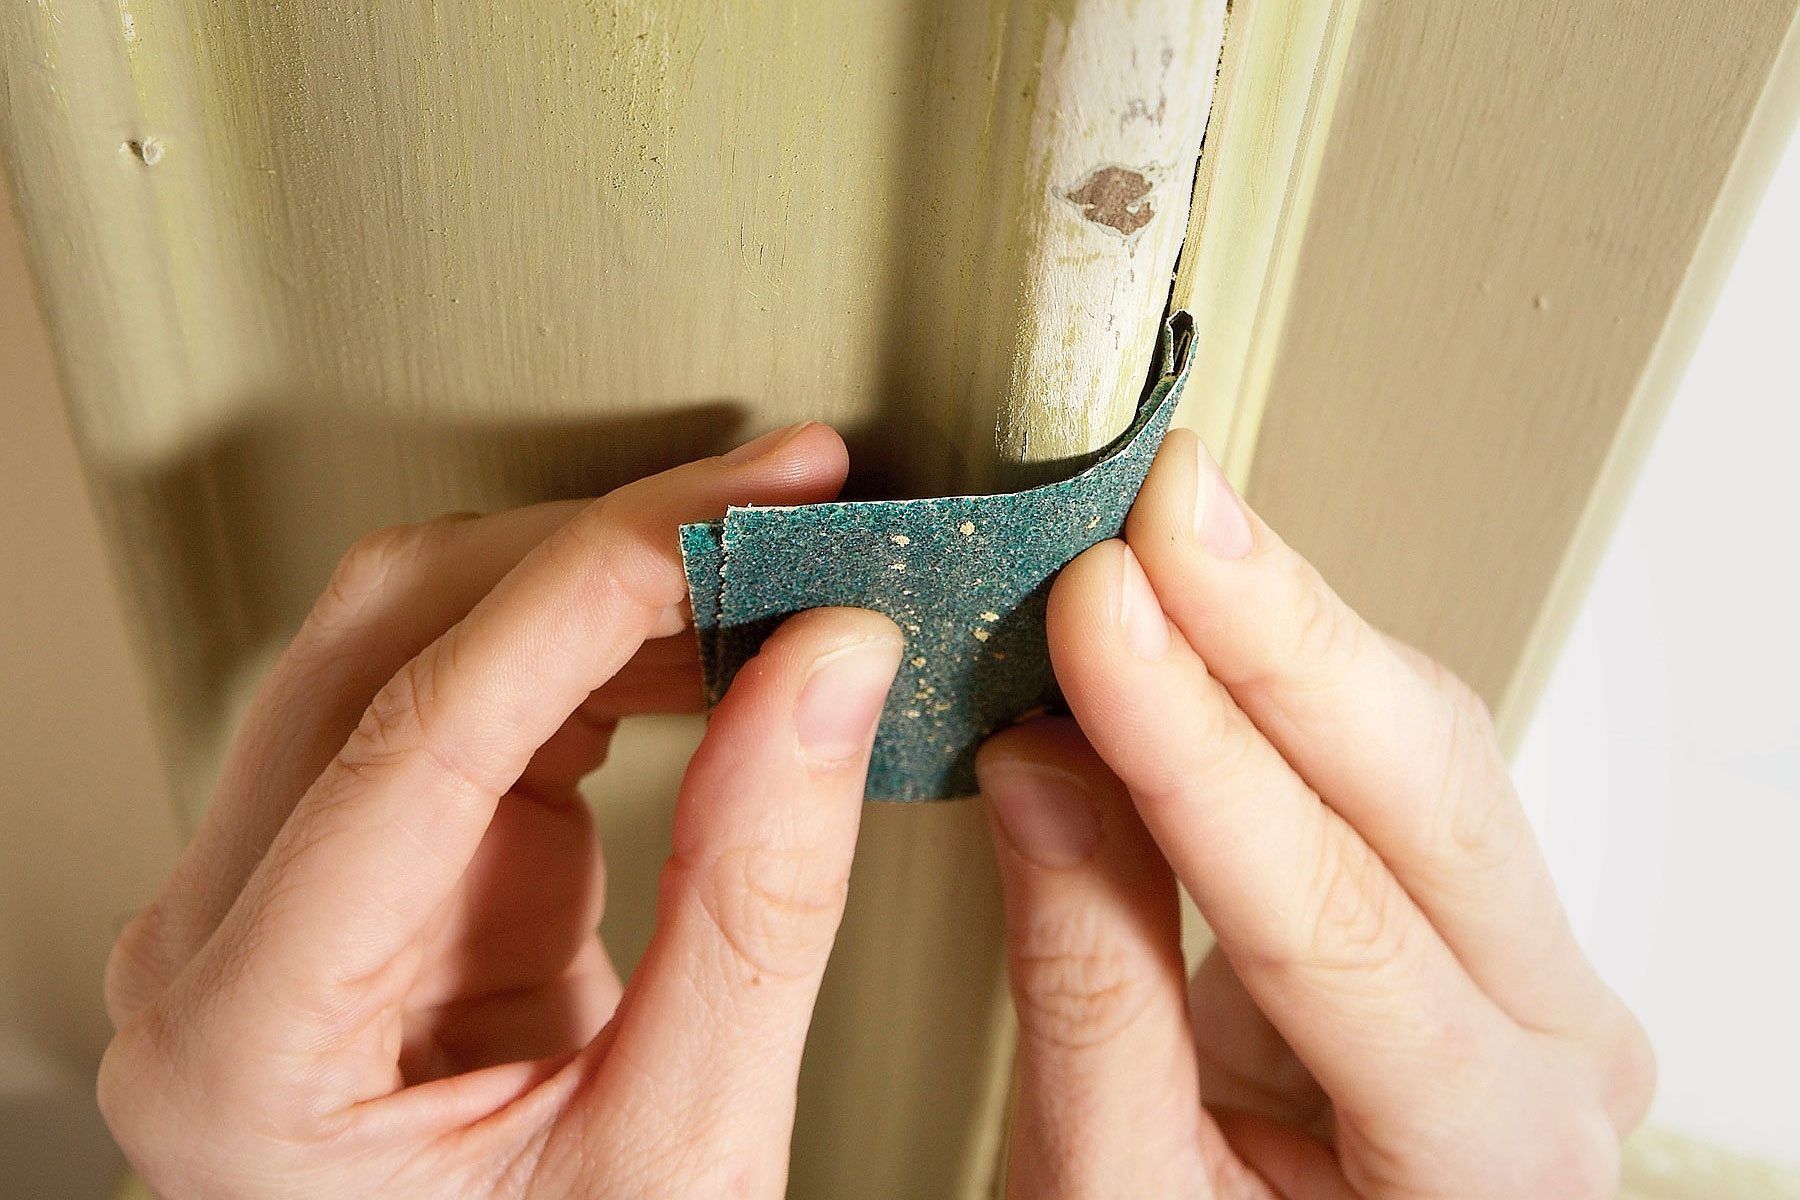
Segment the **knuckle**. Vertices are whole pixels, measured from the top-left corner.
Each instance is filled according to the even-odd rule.
[[[554,571],[584,571],[595,561],[604,559],[618,539],[618,530],[623,526],[622,503],[616,493],[611,493],[593,501],[544,541],[540,549],[544,559]]]
[[[823,867],[819,853],[795,850],[743,849],[721,855],[702,875],[700,894],[702,906],[731,955],[754,982],[764,976],[786,979],[804,979],[821,970],[833,943],[847,897],[848,871]]]
[[[1302,949],[1296,966],[1313,973],[1360,981],[1359,987],[1386,989],[1389,976],[1409,963],[1418,949],[1401,891],[1378,856],[1331,813],[1326,812],[1316,853],[1307,876],[1306,901],[1297,912],[1306,927],[1296,942]]]
[[[108,956],[103,979],[103,994],[106,1011],[115,1028],[122,1029],[143,1009],[173,973],[175,967],[184,956],[181,935],[171,924],[162,901],[155,900],[131,918],[117,938]]]
[[[1236,794],[1246,788],[1260,789],[1265,768],[1258,749],[1259,735],[1250,728],[1224,685],[1210,683],[1183,701],[1182,737],[1171,753],[1135,763],[1131,795],[1142,812],[1178,821],[1189,820],[1196,797],[1196,779],[1202,777],[1216,794]]]
[[[1368,626],[1337,596],[1312,564],[1297,554],[1288,555],[1285,585],[1287,596],[1286,611],[1291,614],[1290,638],[1285,659],[1273,666],[1291,681],[1328,683],[1342,677],[1343,669],[1363,651],[1363,644],[1369,632]]]
[[[1191,702],[1185,706],[1185,727],[1189,734],[1188,745],[1206,748],[1207,760],[1214,771],[1224,772],[1228,766],[1234,771],[1245,764],[1243,760],[1247,747],[1238,707],[1224,686],[1215,682],[1209,686],[1201,688]],[[1228,774],[1226,778],[1236,778],[1236,774]]]
[[[172,1105],[166,1101],[171,1092],[169,1060],[155,1034],[156,1023],[147,1010],[143,1017],[118,1032],[104,1051],[96,1078],[96,1099],[103,1118],[121,1147],[131,1154],[134,1161],[141,1161],[141,1155],[168,1141],[162,1133],[174,1117]]]
[[[339,753],[335,765],[342,776],[363,781],[414,755],[422,755],[449,783],[475,792],[497,788],[438,728],[442,680],[455,669],[460,640],[459,627],[454,627],[404,665],[378,690]]]
[[[362,536],[344,554],[331,575],[314,615],[325,624],[336,625],[359,614],[373,597],[390,587],[399,574],[417,560],[425,546],[434,539],[433,524],[429,522],[388,526]]]
[[[1464,1060],[1448,1059],[1430,1075],[1431,1100],[1356,1134],[1357,1152],[1347,1173],[1358,1195],[1401,1196],[1452,1195],[1483,1200],[1613,1200],[1620,1176],[1619,1137],[1589,1098],[1567,1085],[1567,1078],[1525,1051],[1498,1056],[1493,1046]]]
[[[1457,674],[1435,659],[1428,659],[1429,683],[1449,708],[1452,720],[1467,731],[1473,744],[1497,743],[1496,727],[1491,711],[1484,698],[1471,687]]]
[[[330,655],[350,631],[368,620],[373,602],[412,581],[426,565],[448,553],[463,526],[478,518],[468,513],[452,513],[423,522],[384,527],[361,537],[342,555],[294,641],[295,650],[305,657]]]
[[[1538,1150],[1515,1194],[1520,1200],[1609,1200],[1617,1195],[1620,1176],[1620,1149],[1617,1134],[1600,1115],[1587,1110],[1570,1112],[1552,1107],[1551,1111],[1561,1113],[1536,1141]]]
[[[196,1032],[193,1014],[158,1003],[152,1004],[115,1036],[103,1054],[96,1076],[95,1093],[99,1111],[117,1143],[142,1176],[163,1194],[252,1195],[222,1180],[234,1162],[256,1161],[245,1153],[261,1136],[260,1122],[274,1110],[260,1104],[271,1085],[266,1076],[258,1079],[248,1094],[225,1067],[232,1049],[204,1032]],[[295,1129],[285,1129],[281,1138],[291,1144]]]
[[[1012,979],[1021,1028],[1028,1036],[1063,1049],[1077,1049],[1103,1044],[1128,1028],[1147,1007],[1155,985],[1148,967],[1107,937],[1094,913],[1079,910],[1032,922],[1011,955]]]
[[[451,556],[465,526],[480,518],[470,513],[451,513],[420,523],[389,526],[363,536],[341,557],[294,639],[287,657],[304,672],[325,668],[335,672],[368,667],[372,651],[378,663],[389,647],[387,638],[374,650],[367,637],[384,618],[376,602],[404,589],[415,590],[430,583],[427,575],[435,565]]]
[[[670,558],[649,533],[628,488],[597,499],[544,543],[545,568],[555,573],[597,577],[604,588],[620,594],[637,606],[654,612],[680,602],[686,596],[680,573],[667,569]]]
[[[1456,709],[1462,721],[1473,733],[1481,744],[1490,748],[1498,744],[1497,726],[1491,710],[1485,699],[1459,677],[1444,668],[1445,675],[1453,685],[1451,692]]]
[[[1453,853],[1444,862],[1460,875],[1489,872],[1512,860],[1530,831],[1522,818],[1504,763],[1500,761],[1489,722],[1473,707],[1453,703],[1441,736],[1436,804],[1443,821],[1443,836]]]
[[[1656,1087],[1658,1066],[1653,1044],[1640,1022],[1616,998],[1611,1002],[1616,1011],[1615,1029],[1603,1054],[1601,1077],[1602,1101],[1615,1129],[1621,1133],[1636,1127],[1647,1115]]]

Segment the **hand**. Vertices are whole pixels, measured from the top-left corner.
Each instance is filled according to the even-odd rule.
[[[984,747],[977,770],[992,808],[1006,894],[1011,976],[1022,1032],[1008,1194],[1016,1198],[1107,1196],[1583,1200],[1614,1195],[1619,1137],[1644,1115],[1655,1067],[1642,1030],[1586,962],[1564,917],[1480,701],[1440,666],[1371,629],[1233,494],[1191,432],[1167,439],[1120,540],[1094,547],[1060,575],[1048,613],[1053,662],[1077,723],[1048,720],[1001,734]],[[1179,944],[1176,880],[1189,891],[1218,941],[1188,982]]]
[[[107,1000],[118,1031],[100,1070],[100,1104],[117,1138],[150,1185],[168,1197],[782,1195],[802,1043],[845,895],[873,727],[900,656],[901,636],[886,618],[853,610],[819,610],[790,620],[743,671],[714,716],[682,786],[652,946],[624,989],[596,934],[603,893],[599,846],[576,782],[600,763],[619,715],[699,706],[674,527],[737,503],[792,504],[832,498],[847,469],[843,445],[825,426],[807,425],[632,485],[592,504],[551,504],[485,518],[454,518],[372,536],[351,552],[252,707],[202,829],[166,887],[123,933],[108,969]]]

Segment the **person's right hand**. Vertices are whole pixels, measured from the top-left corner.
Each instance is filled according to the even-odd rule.
[[[1370,626],[1234,494],[1193,433],[1177,429],[1166,438],[1120,539],[1092,547],[1058,576],[1046,624],[1054,667],[1076,721],[1042,720],[1000,733],[984,746],[976,767],[993,808],[1021,1033],[1008,1194],[1014,1198],[1180,1196],[1260,1200],[1596,1200],[1616,1194],[1620,1139],[1647,1111],[1655,1060],[1641,1026],[1588,962],[1566,918],[1481,701],[1443,667]],[[1176,883],[1185,886],[1218,942],[1185,979]]]
[[[625,988],[595,934],[601,900],[599,845],[575,783],[601,762],[618,715],[699,706],[692,640],[686,636],[676,525],[717,515],[730,503],[789,504],[831,499],[847,470],[843,443],[825,426],[807,425],[626,487],[593,504],[562,504],[386,531],[351,553],[253,705],[202,829],[163,892],[125,929],[108,968],[107,999],[118,1033],[101,1065],[100,1104],[118,1140],[149,1184],[165,1197],[780,1196],[784,1186],[800,1055],[822,971],[842,912],[873,730],[902,649],[893,623],[866,611],[820,609],[790,620],[743,670],[713,717],[682,786],[652,946]]]

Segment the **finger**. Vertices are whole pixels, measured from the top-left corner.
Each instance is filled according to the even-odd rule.
[[[1375,1194],[1406,1195],[1407,1191],[1378,1192],[1354,1189],[1345,1178],[1339,1158],[1325,1142],[1294,1127],[1254,1113],[1223,1107],[1214,1110],[1214,1118],[1235,1155],[1264,1181],[1268,1189],[1283,1200],[1359,1200]]]
[[[301,800],[216,933],[184,975],[218,1008],[223,1039],[235,1013],[259,1027],[254,1037],[270,1052],[319,1054],[363,1037],[366,1046],[387,1044],[368,1024],[388,1010],[416,964],[400,956],[454,888],[484,836],[498,798],[583,701],[615,675],[686,595],[674,528],[814,470],[815,460],[842,444],[823,426],[808,425],[749,460],[716,459],[690,464],[623,488],[585,509],[529,552],[463,619],[408,663],[382,688],[347,742]],[[379,1054],[352,1055],[343,1087],[352,1101],[387,1089],[393,1076],[371,1073]],[[279,1027],[268,1029],[268,996],[283,997]]]
[[[1050,719],[1015,728],[988,740],[976,761],[981,790],[990,805],[1006,909],[1009,975],[1019,1021],[1018,1086],[1007,1188],[1015,1196],[1181,1195],[1207,1176],[1198,1148],[1220,1149],[1218,1135],[1203,1118],[1187,1014],[1178,904],[1173,878],[1116,777],[1099,760],[1071,721]]]
[[[691,712],[703,707],[699,651],[691,629],[647,642],[619,674],[585,700],[537,752],[511,790],[549,802],[580,803],[579,782],[602,764],[619,719],[631,715]]]
[[[539,504],[481,518],[463,514],[380,531],[359,541],[340,563],[327,588],[259,691],[233,743],[215,798],[174,873],[122,938],[123,957],[143,968],[128,973],[167,982],[215,929],[307,787],[318,778],[353,731],[372,697],[403,666],[463,617],[535,548],[590,506],[588,501]],[[692,711],[698,704],[697,661],[680,663],[682,647],[659,638],[571,718],[572,729],[547,751],[544,778],[528,780],[548,793],[599,765],[613,720],[630,711]],[[719,494],[720,503],[791,504],[828,499],[840,489],[847,465],[842,445],[828,429],[814,425],[780,448],[774,458],[740,474]],[[126,1020],[145,997],[120,997],[115,1019]],[[674,613],[665,613],[657,629],[666,634],[682,623]]]
[[[1237,1110],[1320,1135],[1328,1132],[1329,1102],[1316,1081],[1245,988],[1222,949],[1215,944],[1202,960],[1189,983],[1189,1008],[1194,1032],[1201,1090],[1208,1105]]]
[[[689,766],[678,801],[673,855],[663,873],[655,934],[618,1010],[583,1120],[586,1129],[651,1145],[657,1161],[691,1160],[694,1145],[704,1145],[706,1162],[730,1171],[731,1190],[743,1194],[778,1194],[784,1177],[801,1052],[823,970],[843,911],[874,728],[901,656],[902,636],[886,617],[852,609],[821,609],[789,620],[737,676]],[[683,1178],[687,1195],[725,1194],[724,1178]]]
[[[1125,534],[1174,623],[1241,708],[1297,771],[1377,852],[1485,991],[1516,1019],[1534,1028],[1566,1029],[1585,1025],[1608,995],[1578,948],[1479,700],[1441,668],[1429,679],[1350,609],[1305,562],[1236,498],[1192,431],[1176,431],[1164,445],[1131,514]]]
[[[1308,788],[1236,705],[1164,616],[1133,555],[1116,540],[1091,549],[1063,571],[1052,591],[1047,620],[1053,661],[1068,702],[1094,747],[1126,784],[1151,834],[1216,934],[1246,988],[1341,1110],[1426,1135],[1415,1123],[1421,1113],[1450,1123],[1448,1133],[1467,1130],[1467,1085],[1482,1072],[1503,1076],[1502,1063],[1522,1050],[1523,1034],[1480,992],[1367,844]],[[1495,1078],[1485,1094],[1501,1100],[1512,1085]]]
[[[399,668],[457,620],[535,545],[579,510],[579,502],[558,502],[483,518],[454,513],[424,523],[385,529],[361,539],[345,556],[299,632],[265,679],[238,729],[212,802],[169,879],[123,933],[114,956],[132,963],[140,994],[165,984],[212,933],[304,791],[349,736],[369,699]],[[116,969],[108,990],[115,1023],[123,1024],[148,996],[120,997]]]

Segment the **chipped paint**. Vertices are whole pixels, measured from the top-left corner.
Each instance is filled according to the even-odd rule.
[[[1076,206],[1085,220],[1127,237],[1145,228],[1157,213],[1151,201],[1154,185],[1145,172],[1122,166],[1109,164],[1097,167],[1076,184],[1062,192],[1063,197]]]

